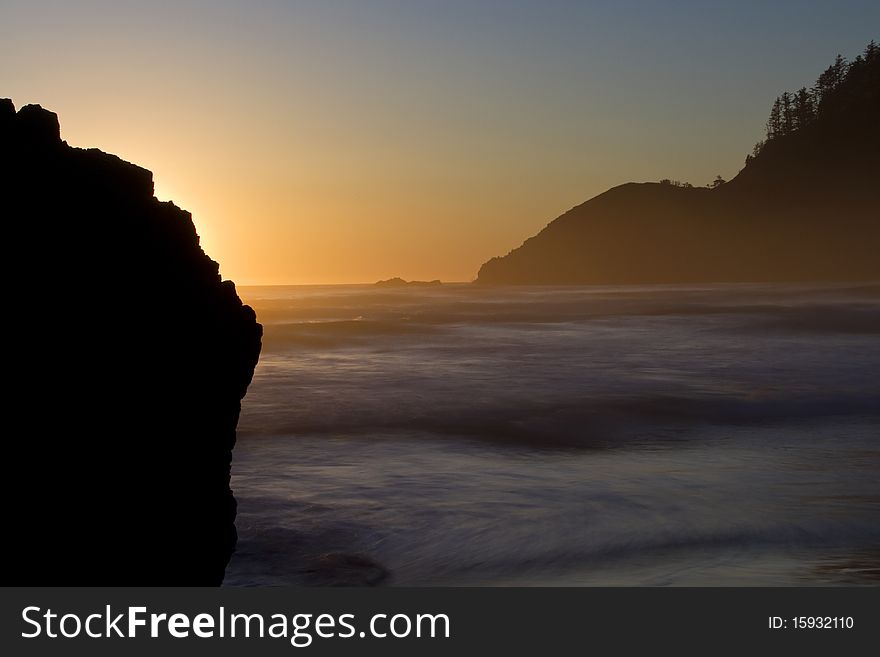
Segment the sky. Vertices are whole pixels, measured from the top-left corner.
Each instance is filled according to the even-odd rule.
[[[671,178],[699,185],[735,175],[762,132],[772,100],[781,92],[810,85],[838,52],[852,58],[880,34],[880,3],[875,0],[599,1],[513,0],[128,1],[0,1],[0,97],[11,97],[18,107],[35,102],[59,114],[63,136],[72,146],[100,148],[153,171],[157,196],[191,211],[206,252],[221,264],[221,273],[239,284],[310,284],[371,282],[388,277],[472,281],[483,261],[508,252],[564,211],[618,184]]]

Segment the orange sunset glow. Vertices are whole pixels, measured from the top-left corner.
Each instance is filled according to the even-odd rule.
[[[871,37],[871,2],[844,14],[828,6],[803,12],[686,2],[668,8],[657,3],[452,3],[333,3],[313,2],[191,3],[5,3],[0,31],[0,75],[5,93],[19,105],[37,102],[60,114],[64,136],[72,146],[100,148],[153,171],[157,195],[191,211],[207,252],[222,264],[223,275],[244,284],[370,282],[387,277],[472,281],[481,263],[520,244],[560,213],[618,183],[669,178],[705,185],[718,173],[729,180],[741,167],[743,154],[761,135],[767,111],[780,84],[793,88],[805,84],[838,50],[857,50]],[[771,28],[794,21],[782,38]]]

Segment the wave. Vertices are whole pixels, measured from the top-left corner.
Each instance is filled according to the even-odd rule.
[[[828,549],[856,545],[865,546],[859,551],[873,558],[873,568],[880,568],[880,531],[869,526],[837,528],[833,534],[826,534],[809,526],[792,523],[782,523],[771,527],[750,526],[705,532],[695,531],[689,534],[660,534],[609,538],[606,542],[590,545],[589,540],[577,547],[562,545],[549,549],[544,545],[542,551],[529,554],[527,549],[514,554],[501,553],[494,556],[483,555],[473,560],[462,559],[462,554],[451,553],[456,557],[434,564],[434,577],[453,578],[457,575],[472,575],[478,570],[484,577],[501,578],[508,576],[521,577],[531,572],[546,574],[556,571],[571,573],[579,570],[604,568],[612,561],[632,561],[636,559],[649,559],[654,565],[664,557],[687,557],[689,567],[698,566],[699,560],[694,553],[702,553],[716,559],[721,555],[736,553],[751,555],[757,552],[795,549],[802,554],[819,548]]]
[[[404,320],[368,320],[360,318],[353,319],[270,324],[265,327],[263,342],[265,349],[282,349],[286,347],[319,347],[323,348],[343,346],[347,344],[362,344],[366,340],[382,336],[426,335],[437,331],[437,327]]]
[[[737,320],[715,328],[730,333],[816,333],[880,335],[880,307],[845,307],[830,305],[814,305],[790,308],[751,306],[725,307],[704,307],[670,306],[638,309],[628,312],[618,309],[612,312],[547,313],[536,314],[534,310],[497,310],[490,314],[474,310],[468,313],[439,312],[421,313],[416,320],[411,316],[368,319],[361,317],[334,320],[266,323],[263,342],[267,350],[283,350],[293,348],[327,348],[368,345],[370,341],[382,338],[429,336],[468,325],[517,325],[520,330],[547,330],[547,325],[595,321],[631,317],[651,317],[728,316]]]
[[[332,521],[332,510],[291,509],[291,503],[266,496],[242,500],[245,518],[251,506],[276,517],[295,518],[306,530],[268,525],[246,533],[231,564],[226,583],[328,585],[406,584],[410,580],[419,582],[472,581],[478,584],[507,578],[552,577],[553,572],[566,573],[606,570],[611,562],[646,562],[656,571],[663,560],[686,559],[689,568],[699,567],[701,558],[717,561],[738,554],[750,562],[762,552],[794,550],[800,554],[811,553],[833,554],[835,548],[846,549],[847,556],[858,555],[860,566],[870,577],[880,569],[880,527],[868,516],[859,522],[837,523],[826,520],[781,520],[771,523],[741,523],[714,527],[680,526],[665,528],[643,526],[637,517],[617,525],[619,529],[584,527],[574,523],[542,528],[540,538],[527,539],[527,534],[482,532],[477,537],[455,532],[449,536],[433,535],[428,542],[414,535],[391,551],[384,546],[382,533],[364,524]],[[260,581],[251,570],[270,573],[268,580]]]
[[[880,305],[856,304],[845,305],[841,304],[829,304],[825,305],[810,305],[798,307],[789,307],[775,308],[759,315],[749,329],[756,332],[776,331],[796,333],[830,333],[880,335]]]
[[[815,421],[834,418],[851,417],[880,419],[880,395],[864,394],[791,398],[738,398],[715,396],[691,397],[657,395],[597,398],[561,402],[519,401],[515,405],[499,404],[451,408],[444,406],[421,408],[413,412],[384,405],[371,410],[328,415],[292,416],[283,410],[272,417],[263,413],[259,427],[249,427],[246,420],[242,424],[242,435],[337,435],[370,437],[419,434],[425,438],[456,438],[535,448],[598,448],[621,447],[636,443],[669,443],[689,439],[686,430],[701,426],[734,426]]]
[[[694,319],[717,331],[732,333],[799,333],[880,334],[880,285],[846,289],[808,289],[746,288],[700,290],[602,291],[558,288],[497,291],[456,286],[440,293],[432,289],[410,291],[406,294],[377,293],[360,288],[321,296],[261,299],[253,300],[258,316],[265,327],[265,343],[269,349],[360,345],[373,338],[428,335],[432,333],[506,325],[519,329],[541,330],[551,325],[582,324],[639,318]]]

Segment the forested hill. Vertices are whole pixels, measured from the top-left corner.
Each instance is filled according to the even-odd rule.
[[[780,281],[859,281],[880,279],[880,139],[880,49],[873,42],[851,63],[839,56],[811,88],[783,94],[774,102],[768,122],[766,138],[756,145],[739,174],[729,183],[719,179],[704,189],[666,180],[659,183],[626,184],[612,189],[568,211],[508,255],[487,261],[481,268],[476,282],[503,284],[585,284]]]

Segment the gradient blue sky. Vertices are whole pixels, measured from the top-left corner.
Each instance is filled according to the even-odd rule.
[[[771,101],[782,91],[810,84],[839,52],[851,58],[880,33],[880,4],[877,0],[738,2],[397,1],[107,2],[1,1],[0,93],[18,104],[39,103],[59,113],[64,137],[73,145],[102,148],[154,171],[158,195],[192,211],[207,252],[221,263],[223,275],[244,283],[358,282],[393,276],[470,280],[484,260],[507,252],[565,210],[616,184],[669,177],[704,185],[717,174],[733,177],[762,130]]]

